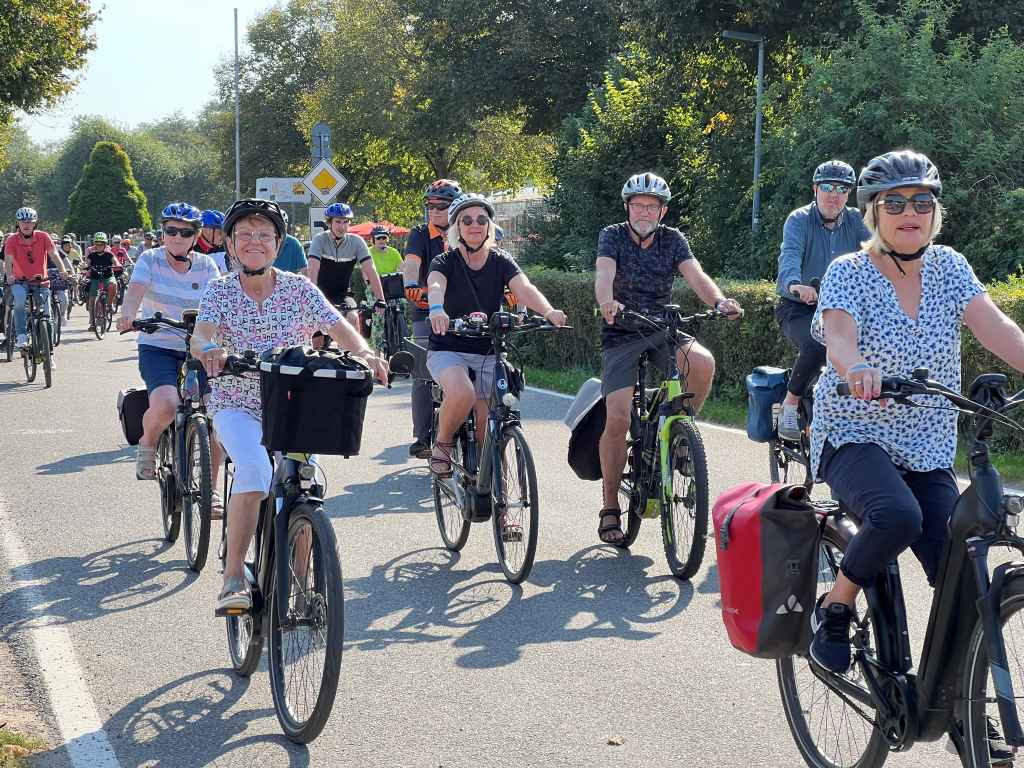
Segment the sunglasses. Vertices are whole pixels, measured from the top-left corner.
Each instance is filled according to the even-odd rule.
[[[818,188],[825,193],[831,193],[846,194],[853,188],[850,185],[830,182],[822,182],[818,184]]]
[[[490,218],[484,214],[480,214],[475,218],[475,222],[477,225],[484,226],[490,222]],[[474,222],[474,218],[469,215],[465,215],[460,218],[460,223],[464,226],[471,226]]]
[[[898,215],[904,212],[908,203],[912,204],[914,212],[918,214],[925,214],[930,213],[934,210],[935,204],[935,199],[930,193],[922,192],[914,195],[909,199],[897,194],[890,194],[883,197],[880,202],[886,213],[892,215]]]
[[[439,211],[446,211],[450,205],[443,203],[438,203],[436,204],[429,204],[428,203],[426,207],[430,210]]]
[[[165,236],[171,236],[169,237],[179,236],[185,238],[192,238],[196,233],[196,228],[181,228],[169,225],[164,227],[162,230]]]

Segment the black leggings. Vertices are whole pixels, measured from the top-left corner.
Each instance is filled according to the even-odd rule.
[[[908,546],[922,564],[929,583],[933,585],[948,536],[948,521],[960,493],[952,469],[940,469],[924,472],[900,470],[880,446],[873,444],[846,444],[835,450],[827,441],[821,455],[820,476],[829,484],[836,498],[861,519],[860,528],[843,557],[840,570],[852,581],[862,587],[872,586],[877,575]]]
[[[799,397],[804,395],[808,385],[812,381],[826,361],[826,348],[812,337],[810,327],[816,307],[780,298],[775,313],[783,334],[800,349],[788,383],[789,392]]]

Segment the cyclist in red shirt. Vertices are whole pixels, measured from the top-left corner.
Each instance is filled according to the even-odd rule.
[[[38,214],[33,208],[23,207],[16,211],[17,230],[4,242],[5,272],[9,284],[13,281],[12,292],[14,304],[13,311],[17,347],[27,347],[27,332],[26,301],[30,292],[37,295],[41,312],[49,317],[50,305],[50,293],[47,275],[48,258],[52,257],[62,275],[68,277],[62,262],[57,256],[54,242],[46,232],[37,230]]]

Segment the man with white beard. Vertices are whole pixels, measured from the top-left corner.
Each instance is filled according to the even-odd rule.
[[[671,289],[676,273],[682,276],[699,299],[720,312],[738,319],[743,311],[735,300],[726,297],[693,255],[685,235],[677,229],[661,225],[672,194],[666,181],[653,173],[638,173],[628,178],[621,193],[628,220],[602,229],[599,238],[596,263],[595,295],[605,322],[602,332],[602,388],[606,409],[606,425],[599,444],[604,498],[600,515],[599,536],[604,543],[619,544],[624,540],[618,497],[620,482],[626,458],[625,446],[638,361],[645,350],[653,350],[652,362],[667,372],[670,352],[674,352],[684,392],[694,393],[689,405],[698,413],[710,390],[716,363],[711,353],[691,337],[684,338],[675,350],[668,350],[662,334],[649,338],[650,331],[628,330],[615,326],[615,317],[622,308],[657,316],[671,300]]]

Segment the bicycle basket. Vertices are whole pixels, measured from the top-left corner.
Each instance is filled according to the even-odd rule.
[[[349,355],[333,352],[319,353],[305,346],[271,350],[260,364],[263,435],[263,445],[271,450],[350,456],[359,454],[367,399],[373,388],[372,373],[366,363]]]
[[[402,273],[398,272],[382,275],[380,277],[385,300],[398,300],[404,298],[404,278]]]

